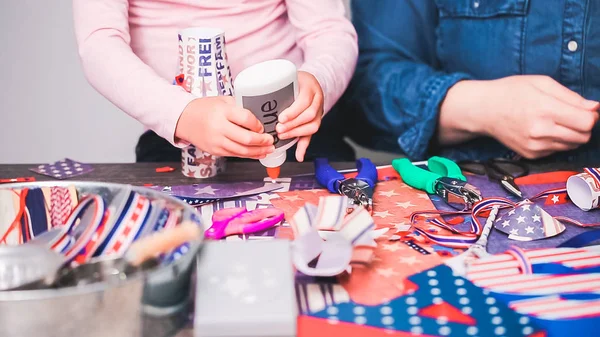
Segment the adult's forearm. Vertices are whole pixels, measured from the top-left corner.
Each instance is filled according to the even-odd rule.
[[[438,143],[442,146],[449,146],[465,142],[481,136],[485,134],[485,119],[489,117],[484,97],[485,95],[486,85],[485,81],[465,80],[457,83],[449,89],[443,102],[440,109],[437,135]]]

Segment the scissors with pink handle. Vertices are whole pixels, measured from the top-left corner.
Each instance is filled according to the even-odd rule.
[[[212,217],[212,225],[205,233],[205,238],[210,239],[218,240],[231,235],[247,234],[254,233],[266,230],[280,223],[284,218],[284,212],[275,208],[265,208],[249,211],[245,208],[227,208],[216,211]]]

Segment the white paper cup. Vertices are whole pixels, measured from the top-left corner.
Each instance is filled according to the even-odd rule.
[[[581,173],[570,177],[567,181],[567,192],[570,199],[576,206],[585,211],[588,211],[599,207],[600,201],[600,190],[594,178],[589,173]]]
[[[216,28],[188,28],[181,31],[179,35],[178,62],[178,72],[175,83],[181,86],[187,91],[198,97],[225,96],[233,96],[233,87],[231,79],[231,71],[227,61],[224,30]],[[197,178],[207,178],[212,177],[225,170],[225,158],[213,156],[192,146],[182,149],[182,172],[185,176]],[[179,78],[180,83],[176,83]]]

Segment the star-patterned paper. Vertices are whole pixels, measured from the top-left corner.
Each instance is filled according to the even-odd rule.
[[[164,192],[183,200],[191,205],[199,205],[217,200],[248,196],[277,191],[284,188],[283,184],[273,183],[266,183],[259,180],[254,182],[241,182],[233,184],[229,183],[200,184],[171,186],[152,186],[149,188]]]
[[[34,168],[30,168],[30,170],[39,174],[61,180],[70,178],[82,175],[93,171],[93,167],[91,165],[82,163],[66,158],[64,159],[53,163],[47,164],[43,164],[38,166]]]
[[[420,209],[434,209],[430,199],[418,197],[422,192],[412,189],[399,180],[389,180],[378,183],[375,190],[374,201],[373,218],[378,229],[385,228],[389,230],[377,240],[378,244],[373,261],[369,265],[362,268],[355,268],[349,276],[341,278],[339,282],[348,293],[349,297],[355,302],[367,305],[373,305],[403,295],[415,286],[405,282],[406,277],[435,266],[443,262],[442,256],[435,254],[424,255],[400,241],[389,241],[397,232],[407,234],[410,229],[409,218],[411,213]],[[331,195],[327,190],[304,190],[279,193],[279,198],[272,201],[274,206],[284,210],[287,219],[291,218],[295,212],[307,202],[317,204],[320,196]],[[281,230],[279,235],[286,235],[285,230]],[[397,207],[397,203],[407,207]],[[291,236],[288,231],[287,237]]]

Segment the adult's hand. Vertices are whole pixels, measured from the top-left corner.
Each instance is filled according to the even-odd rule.
[[[540,158],[556,152],[574,149],[586,143],[590,140],[592,130],[599,118],[598,110],[600,106],[598,102],[587,100],[547,76],[538,76],[520,75],[489,81],[463,81],[458,83],[449,90],[440,110],[439,140],[443,144],[455,144],[479,136],[491,136],[524,157],[530,159]]]

